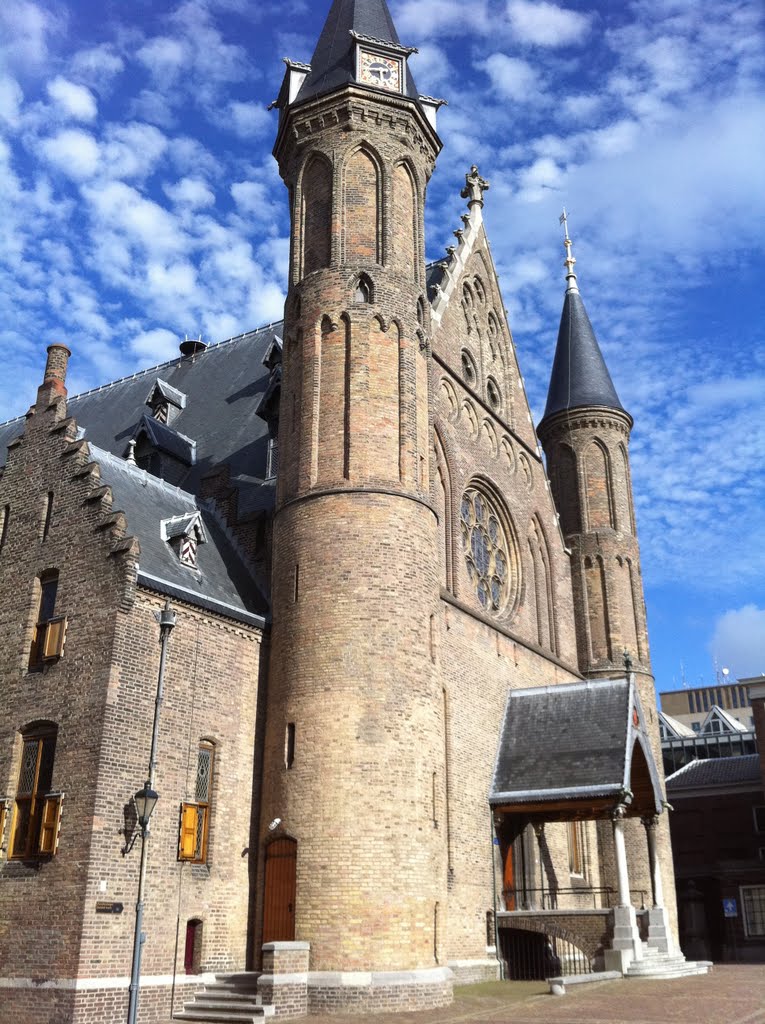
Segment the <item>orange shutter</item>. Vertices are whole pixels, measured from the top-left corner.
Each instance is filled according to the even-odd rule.
[[[44,799],[42,811],[38,851],[42,855],[54,856],[57,851],[62,800],[63,802],[63,794],[51,794]]]
[[[51,660],[59,658],[63,655],[67,624],[67,620],[66,616],[60,616],[48,621],[43,643],[43,660]]]
[[[195,860],[197,856],[197,842],[199,809],[196,803],[181,803],[179,842],[179,849],[178,856],[180,860]]]

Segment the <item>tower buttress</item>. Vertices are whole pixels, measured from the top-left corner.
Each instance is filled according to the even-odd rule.
[[[444,788],[442,698],[430,633],[439,593],[436,519],[430,497],[429,305],[426,295],[423,234],[425,190],[441,144],[406,66],[411,49],[401,46],[384,0],[334,0],[310,66],[289,64],[279,100],[280,122],[274,153],[289,193],[291,210],[290,279],[286,303],[279,436],[280,462],[274,525],[273,624],[265,745],[261,841],[269,843],[267,823],[280,819],[276,832],[298,841],[294,938],[311,942],[311,971],[436,971],[424,979],[428,995],[402,994],[402,999],[438,1004],[451,999],[451,987],[439,966],[446,895],[445,850],[434,812],[436,790]],[[285,758],[285,736],[291,736],[291,757]]]

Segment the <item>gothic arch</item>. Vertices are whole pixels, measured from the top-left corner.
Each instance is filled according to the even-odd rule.
[[[441,584],[448,590],[454,593],[454,505],[452,484],[453,478],[450,460],[444,441],[442,428],[437,421],[434,425],[434,448],[436,471],[437,505],[440,519],[439,530],[441,561]]]
[[[535,514],[531,519],[529,528],[528,539],[531,561],[530,592],[533,596],[537,630],[537,641],[540,646],[557,653],[557,638],[554,609],[554,600],[549,550],[545,532],[538,518]]]
[[[634,537],[636,534],[636,526],[629,458],[625,445],[620,441],[618,447],[621,456],[623,475],[622,483],[628,515],[628,523],[620,523],[619,526],[624,532],[628,527]]]
[[[378,154],[366,142],[349,151],[345,158],[342,167],[342,261],[366,265],[382,262],[382,222],[383,164]],[[353,231],[348,229],[352,221]]]
[[[554,456],[549,462],[550,478],[556,509],[560,516],[561,525],[564,536],[581,532],[581,509],[579,493],[579,479],[576,453],[572,447],[565,443],[558,443]]]
[[[419,195],[417,179],[411,163],[407,160],[401,160],[394,166],[392,176],[392,208],[390,212],[392,259],[397,270],[412,277],[418,276],[420,243],[419,232]]]
[[[605,571],[602,557],[599,555],[594,558],[588,556],[583,559],[583,570],[585,582],[586,611],[588,624],[589,652],[589,661],[594,665],[603,660],[613,661],[612,641]]]
[[[590,531],[605,528],[615,528],[612,476],[609,451],[597,437],[586,446],[584,454],[585,489],[587,508],[587,526]]]
[[[331,257],[333,190],[333,169],[329,160],[322,153],[314,152],[306,159],[299,183],[301,238],[302,243],[298,278],[302,279],[314,271],[330,266]]]

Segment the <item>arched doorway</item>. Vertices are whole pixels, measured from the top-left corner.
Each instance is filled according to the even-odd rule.
[[[293,941],[295,937],[295,910],[297,841],[288,837],[274,839],[266,848],[265,856],[264,910],[263,921],[263,942],[284,941]]]

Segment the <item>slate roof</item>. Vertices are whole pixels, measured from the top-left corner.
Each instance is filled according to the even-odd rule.
[[[310,63],[311,71],[303,82],[295,102],[300,103],[335,90],[348,83],[355,83],[355,43],[350,31],[379,41],[401,45],[386,0],[334,0]],[[406,94],[416,100],[418,94],[411,72],[407,71]]]
[[[594,406],[601,406],[624,411],[617,394],[581,297],[579,291],[567,291],[565,296],[545,411],[543,419],[563,410]]]
[[[627,760],[632,751],[632,733],[631,710],[634,702],[639,708],[636,692],[628,679],[579,682],[515,690],[509,692],[490,795],[491,805],[533,803],[566,799],[618,796],[628,781]],[[651,746],[644,736],[643,750]]]
[[[122,511],[127,519],[129,531],[140,543],[138,582],[151,589],[248,623],[262,625],[267,609],[257,578],[238,549],[233,538],[213,511],[191,494],[172,485],[94,445],[90,445],[91,457],[101,468],[101,483],[110,485],[113,496],[113,511]],[[201,514],[206,540],[197,547],[197,570],[182,565],[175,550],[162,536],[161,524],[163,520],[190,516],[197,512]]]
[[[240,487],[239,516],[274,507],[274,482],[265,480],[269,426],[255,413],[272,376],[262,361],[275,338],[283,334],[281,321],[212,346],[192,358],[179,356],[171,361],[68,399],[68,409],[89,442],[122,458],[147,411],[146,401],[159,379],[187,397],[185,405],[174,417],[170,428],[152,420],[152,429],[162,432],[162,439],[169,445],[179,444],[187,461],[190,453],[188,438],[196,443],[196,457],[181,482],[186,491],[198,494],[203,476],[222,463],[229,466],[232,482]],[[5,464],[7,444],[24,429],[24,417],[0,425],[0,468]]]
[[[759,753],[740,756],[694,760],[666,778],[666,782],[668,794],[677,793],[681,790],[751,783],[761,784],[762,776]]]
[[[142,417],[135,436],[146,434],[154,446],[190,466],[194,464],[196,455],[196,442],[145,413]]]

